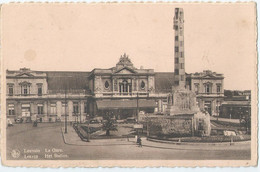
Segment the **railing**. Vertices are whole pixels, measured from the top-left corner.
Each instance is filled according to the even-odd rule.
[[[138,97],[136,96],[143,97],[148,97],[150,93],[145,92],[141,92],[137,93],[136,92],[122,93],[115,93],[107,92],[103,92],[101,93],[96,93],[96,97],[98,95],[106,97]]]
[[[198,96],[214,96],[212,95],[217,96],[224,96],[224,93],[215,92],[203,93],[205,92],[201,93],[199,92],[195,94]]]
[[[26,94],[28,95],[20,94],[15,94],[11,95],[7,94],[7,98],[18,98],[23,99],[38,98],[65,98],[65,93],[61,94],[63,93],[58,93],[54,94],[40,94],[42,95],[34,94]],[[67,98],[80,97],[84,97],[87,95],[85,94],[81,94],[83,93],[78,94],[74,93],[67,93],[66,96]]]
[[[84,94],[88,91],[81,89],[69,89],[67,90],[48,90],[48,94],[66,94],[64,93],[69,94]]]
[[[8,94],[5,96],[10,97],[17,97],[21,98],[32,97],[43,97],[49,95],[47,94]]]

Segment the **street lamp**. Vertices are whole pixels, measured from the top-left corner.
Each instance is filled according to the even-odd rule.
[[[67,132],[67,97],[66,99],[67,95],[67,82],[65,85],[65,135]]]
[[[67,90],[69,86],[69,81],[65,82],[65,129],[64,133],[66,134],[68,132],[67,129],[67,122],[68,124],[67,117],[67,105],[68,107],[67,102]],[[67,77],[72,78],[72,76],[66,76],[66,78],[67,80]]]
[[[138,123],[138,119],[139,109],[139,93],[137,91],[137,102],[136,115],[137,121]]]

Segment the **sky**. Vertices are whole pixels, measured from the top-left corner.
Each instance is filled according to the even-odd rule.
[[[123,53],[128,54],[135,67],[142,67],[152,69],[156,72],[174,72],[174,33],[173,26],[174,8],[179,7],[184,9],[185,65],[186,73],[201,72],[205,70],[211,70],[215,72],[224,74],[224,88],[241,90],[248,89],[253,89],[256,84],[256,22],[254,4],[198,4],[163,4],[65,4],[49,4],[45,5],[35,4],[27,4],[21,5],[13,4],[5,5],[2,9],[2,53],[5,69],[16,70],[25,66],[32,70],[49,71],[90,71],[95,68],[107,68],[114,67]]]

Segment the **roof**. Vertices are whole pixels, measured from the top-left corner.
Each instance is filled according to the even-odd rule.
[[[155,91],[157,92],[161,92],[163,93],[168,92],[172,90],[172,86],[174,85],[174,72],[155,72]]]
[[[190,77],[194,79],[224,79],[224,75],[219,73],[213,72],[209,70],[203,70],[203,72],[201,72],[191,73]]]
[[[65,90],[66,88],[70,90],[88,90],[88,80],[89,72],[54,72],[46,71],[47,75],[47,77],[48,89],[54,91],[58,92],[62,90]]]
[[[47,75],[48,90],[57,91],[65,90],[66,86],[71,90],[81,90],[88,89],[88,77],[90,73],[91,72],[71,72],[51,71],[46,71]],[[156,72],[155,75],[155,88],[156,92],[168,92],[172,90],[172,87],[174,83],[174,73],[172,72]]]
[[[121,109],[119,108],[130,109],[137,108],[137,100],[99,100],[98,99],[97,104],[98,109]],[[138,100],[138,106],[139,108],[143,108],[156,107],[156,103],[155,100],[140,100],[142,99]]]

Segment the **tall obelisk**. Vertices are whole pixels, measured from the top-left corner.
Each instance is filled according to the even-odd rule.
[[[183,9],[181,8],[175,8],[174,22],[175,38],[174,59],[174,65],[175,69],[174,76],[174,85],[172,91],[168,96],[168,104],[166,110],[166,114],[173,115],[182,115],[193,114],[198,113],[199,109],[196,103],[196,94],[190,90],[186,89],[185,67],[184,48],[184,16]]]
[[[185,67],[184,48],[184,16],[183,9],[181,8],[175,8],[174,24],[175,36],[174,59],[174,68],[175,66],[174,75],[175,73],[174,83],[175,87],[184,88],[185,88],[186,83],[185,72]]]

